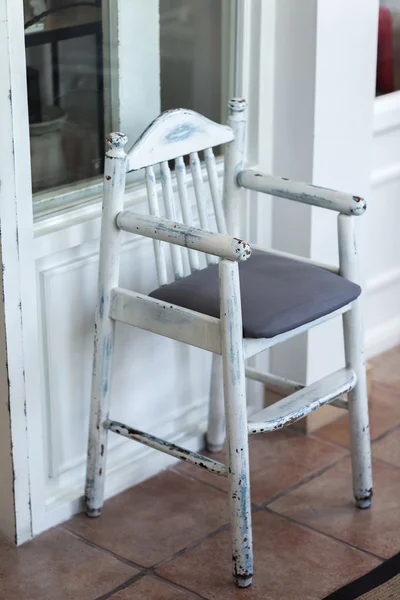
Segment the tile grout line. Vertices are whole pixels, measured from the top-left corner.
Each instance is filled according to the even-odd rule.
[[[381,563],[387,560],[387,559],[379,555],[373,553],[369,551],[358,547],[346,541],[336,537],[333,535],[321,531],[314,527],[280,513],[277,511],[269,507],[264,507],[263,510],[272,514],[280,517],[287,521],[304,528],[319,534],[327,538],[340,543],[345,546],[352,549],[360,552],[368,556],[376,559],[380,561]]]
[[[111,592],[109,592],[105,595],[98,598],[95,600],[105,600],[110,597],[111,593],[116,593],[120,589],[124,589],[144,576],[148,574],[152,574],[156,575],[156,571],[178,557],[182,556],[185,552],[190,551],[206,540],[215,536],[229,527],[229,523],[225,523],[216,529],[193,541],[173,554],[163,559],[154,565],[149,567],[145,567],[127,559],[72,531],[61,525],[60,527],[67,533],[79,540],[90,547],[106,553],[121,562],[141,572],[127,580],[130,584],[123,583]],[[253,506],[253,512],[259,512],[262,508],[258,506]]]
[[[393,433],[397,430],[400,429],[400,423],[398,423],[398,424],[387,430],[372,440],[371,443],[374,444],[380,441],[392,433]]]
[[[227,491],[220,488],[206,481],[204,481],[198,478],[190,473],[187,473],[179,471],[177,467],[179,466],[179,464],[175,467],[171,467],[170,469],[173,473],[178,475],[183,478],[188,479],[196,483],[199,483],[208,487],[214,490],[223,494],[227,494]],[[224,476],[223,479],[227,479]],[[216,477],[218,477],[217,474]]]
[[[380,458],[374,457],[372,457],[372,461],[373,465],[375,463],[382,464],[383,466],[390,467],[393,469],[395,469],[399,470],[400,468],[400,466],[388,462]]]
[[[398,394],[399,390],[399,386],[392,385],[382,382],[378,380],[374,380],[373,383],[373,385],[380,387],[388,391],[397,392]]]
[[[350,456],[350,452],[345,453],[339,458],[332,461],[320,469],[309,474],[299,481],[279,492],[260,505],[258,506],[262,509],[264,509],[272,503],[286,495],[294,491],[303,485],[308,483],[336,466],[336,465]]]
[[[66,528],[61,524],[61,528],[66,532],[88,546],[106,553],[114,558],[119,561],[141,572],[151,567],[146,567],[129,560],[98,544],[89,540],[83,536]]]
[[[205,597],[200,595],[196,592],[180,584],[178,584],[169,580],[164,577],[161,576],[154,572],[152,575],[157,580],[167,584],[174,588],[180,590],[178,591],[182,591],[190,593],[193,598],[197,600],[208,600]]]
[[[100,596],[93,600],[106,600],[111,597],[115,594],[128,588],[132,585],[138,581],[143,578],[144,574],[140,573],[135,576],[130,578],[110,591]]]
[[[174,553],[174,554],[162,560],[149,568],[155,571],[163,567],[170,562],[175,559],[181,556],[188,551],[192,550],[206,540],[211,538],[217,535],[221,532],[229,528],[229,523],[225,523],[216,529],[202,537],[188,544],[188,545]]]
[[[315,430],[317,431],[312,433],[305,435],[311,439],[328,444],[328,445],[333,447],[337,449],[345,450],[349,452],[351,452],[350,451],[349,447],[339,443],[330,441],[320,437],[315,433],[319,430]],[[332,422],[333,426],[334,422]],[[339,417],[342,418],[344,417]]]

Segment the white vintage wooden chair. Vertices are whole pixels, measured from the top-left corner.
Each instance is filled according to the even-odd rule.
[[[111,133],[105,165],[98,304],[96,314],[91,416],[86,494],[87,514],[92,517],[99,516],[102,510],[108,430],[127,437],[228,478],[233,553],[233,576],[239,588],[251,585],[253,570],[248,435],[273,431],[287,426],[327,403],[348,409],[350,421],[354,496],[358,508],[368,508],[371,502],[372,486],[366,379],[363,351],[363,335],[354,226],[354,217],[364,212],[366,203],[359,197],[267,175],[242,167],[246,125],[246,101],[234,98],[229,104],[229,126],[219,125],[192,111],[181,109],[165,112],[154,121],[126,154],[124,150],[127,139],[122,133]],[[209,451],[220,450],[224,441],[225,418],[228,454],[227,465],[182,448],[109,418],[109,409],[115,321],[123,322],[209,351],[214,353],[207,442]],[[338,212],[339,269],[275,251],[251,250],[249,245],[238,237],[238,210],[241,199],[241,187],[317,206]],[[285,379],[246,368],[245,359],[340,314],[343,315],[346,367],[306,387]],[[148,296],[119,287],[120,230],[153,238],[156,268],[160,287]],[[143,168],[145,172],[150,214],[145,216],[124,209],[125,173]],[[246,376],[289,395],[247,419],[245,389]],[[219,232],[209,232],[208,214],[204,193],[204,176],[199,155],[204,150],[204,160]],[[213,147],[226,143],[223,202],[220,197]],[[201,229],[194,227],[186,181],[191,171]],[[154,165],[159,165],[166,218],[160,217]],[[177,184],[183,223],[175,221],[173,177]],[[168,282],[165,256],[166,242],[170,244],[174,281]],[[199,252],[206,254],[208,266],[199,270]],[[168,161],[175,159],[175,175],[171,175]],[[189,261],[182,261],[182,247],[187,248]],[[191,168],[186,168],[184,158],[188,154]]]

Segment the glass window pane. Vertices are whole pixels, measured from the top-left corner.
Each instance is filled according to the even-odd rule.
[[[129,50],[130,40],[117,40],[117,31],[124,36],[133,36],[135,25],[118,27],[115,0],[24,0],[25,31],[33,190],[38,193],[72,185],[82,189],[103,173],[104,135],[113,129],[125,128],[128,133],[145,127],[149,118],[142,101],[131,110],[139,87],[143,92],[143,72],[155,83],[148,89],[161,90],[156,105],[163,110],[174,107],[191,108],[217,121],[225,119],[224,108],[232,86],[225,63],[232,60],[227,33],[235,4],[234,0],[163,0],[153,5],[144,0],[119,0],[127,15],[141,25],[135,36],[137,45],[143,37],[143,30],[158,31],[158,10],[160,33],[154,40],[154,49],[145,48],[140,60],[140,69],[135,70],[139,62],[133,64]],[[127,48],[128,56],[117,58],[121,48]],[[131,134],[130,144],[136,134]],[[130,106],[121,106],[120,101]]]
[[[380,0],[378,38],[377,67],[376,90],[377,95],[382,95],[394,92],[400,90],[400,0]]]
[[[216,121],[221,121],[222,95],[221,77],[222,65],[222,45],[221,41],[222,23],[222,2],[218,0],[161,0],[160,5],[160,38],[161,70],[161,110],[178,107],[190,108]]]
[[[101,2],[93,1],[91,6],[86,2],[71,8],[65,8],[71,4],[70,0],[25,0],[24,5],[28,92],[33,188],[34,192],[93,177],[101,173],[104,142],[104,100],[103,87]]]

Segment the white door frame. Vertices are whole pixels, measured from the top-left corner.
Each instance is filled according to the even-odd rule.
[[[31,476],[35,450],[41,444],[40,415],[34,408],[39,406],[37,326],[36,309],[35,269],[33,250],[33,229],[27,98],[22,2],[16,4],[14,0],[0,0],[0,113],[2,117],[2,155],[0,163],[0,247],[2,263],[0,307],[1,336],[0,341],[0,384],[1,388],[0,423],[0,533],[19,544],[32,537],[32,513],[37,507],[31,492]]]

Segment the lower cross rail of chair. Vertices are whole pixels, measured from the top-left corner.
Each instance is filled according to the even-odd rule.
[[[343,408],[347,407],[342,395],[353,389],[356,384],[357,379],[353,370],[344,368],[308,386],[298,388],[300,384],[272,376],[277,381],[285,382],[287,386],[294,385],[298,389],[292,394],[252,416],[248,422],[248,433],[251,434],[274,431],[288,426],[325,404],[334,404],[335,400],[339,399],[337,406]],[[188,462],[198,467],[209,471],[221,476],[228,477],[228,467],[224,464],[208,457],[189,450],[147,433],[130,427],[120,422],[108,419],[102,424],[106,429],[122,436],[139,442],[152,448]],[[255,378],[263,374],[248,370],[247,375],[251,374]]]

